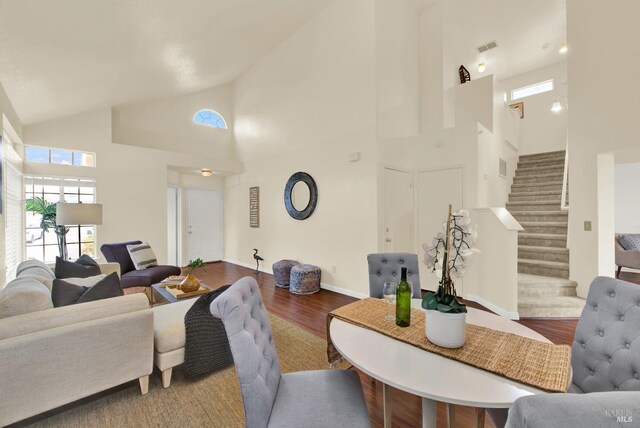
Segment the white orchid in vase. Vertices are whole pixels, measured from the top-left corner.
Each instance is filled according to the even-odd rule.
[[[424,262],[436,275],[439,279],[439,286],[437,292],[428,291],[422,301],[422,308],[430,310],[435,310],[446,313],[458,313],[467,312],[466,306],[459,301],[452,278],[461,278],[470,266],[470,257],[478,250],[473,247],[478,234],[472,229],[470,214],[466,209],[453,213],[450,204],[448,218],[443,225],[443,232],[439,232],[433,240],[431,246],[423,244],[424,254]]]

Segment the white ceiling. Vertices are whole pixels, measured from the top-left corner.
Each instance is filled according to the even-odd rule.
[[[446,0],[450,5],[453,15],[470,39],[473,47],[479,46],[495,40],[498,47],[480,55],[480,60],[488,65],[486,73],[494,73],[499,80],[556,63],[566,58],[558,53],[559,46],[566,42],[566,5],[564,0]],[[547,49],[542,48],[546,43],[550,43]]]
[[[0,0],[0,79],[22,122],[26,124],[106,106],[196,91],[231,81],[256,62],[330,2],[325,0],[92,0]]]

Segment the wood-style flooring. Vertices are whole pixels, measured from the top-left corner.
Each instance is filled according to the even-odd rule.
[[[255,274],[254,270],[224,262],[207,264],[206,272],[200,270],[195,274],[206,283],[214,287],[232,283],[242,277],[250,275],[257,279],[267,310],[276,315],[322,338],[326,338],[326,314],[332,310],[357,299],[325,290],[310,296],[300,296],[291,294],[285,289],[276,288],[272,275],[264,273]],[[553,342],[559,344],[572,344],[577,319],[524,319],[519,322],[540,333]],[[421,401],[418,397],[394,389],[392,405],[394,427],[419,427],[421,423]],[[373,427],[383,427],[382,394],[382,384],[378,382],[371,382],[369,377],[360,373]],[[456,405],[456,427],[475,427],[475,416],[474,409]],[[446,409],[444,405],[438,404],[438,427],[446,427]],[[485,427],[494,427],[488,415],[485,421]],[[156,295],[160,304],[163,297]],[[471,302],[471,306],[483,308]],[[397,361],[398,365],[403,361]]]

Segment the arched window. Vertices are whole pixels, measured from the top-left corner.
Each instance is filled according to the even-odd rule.
[[[227,129],[227,125],[223,117],[217,112],[213,110],[209,109],[202,109],[196,113],[193,119],[194,123],[201,125],[213,127],[214,128]]]

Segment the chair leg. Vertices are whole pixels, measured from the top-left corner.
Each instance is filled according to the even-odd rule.
[[[485,424],[485,409],[481,408],[475,408],[476,420],[476,427],[479,428],[484,428]]]
[[[617,272],[616,275],[616,279],[618,279],[620,275],[622,267],[623,266],[618,266]]]
[[[162,372],[162,382],[163,388],[167,388],[170,386],[172,374],[172,368],[170,368],[163,371]]]
[[[447,403],[446,408],[447,406],[447,415],[448,427],[450,428],[454,428],[455,426],[455,408],[453,404]]]
[[[142,395],[144,395],[148,393],[149,381],[149,375],[138,378]]]
[[[154,292],[153,288],[149,286],[150,287],[145,287],[144,292],[148,299],[151,306],[153,307],[154,303],[155,303]]]

